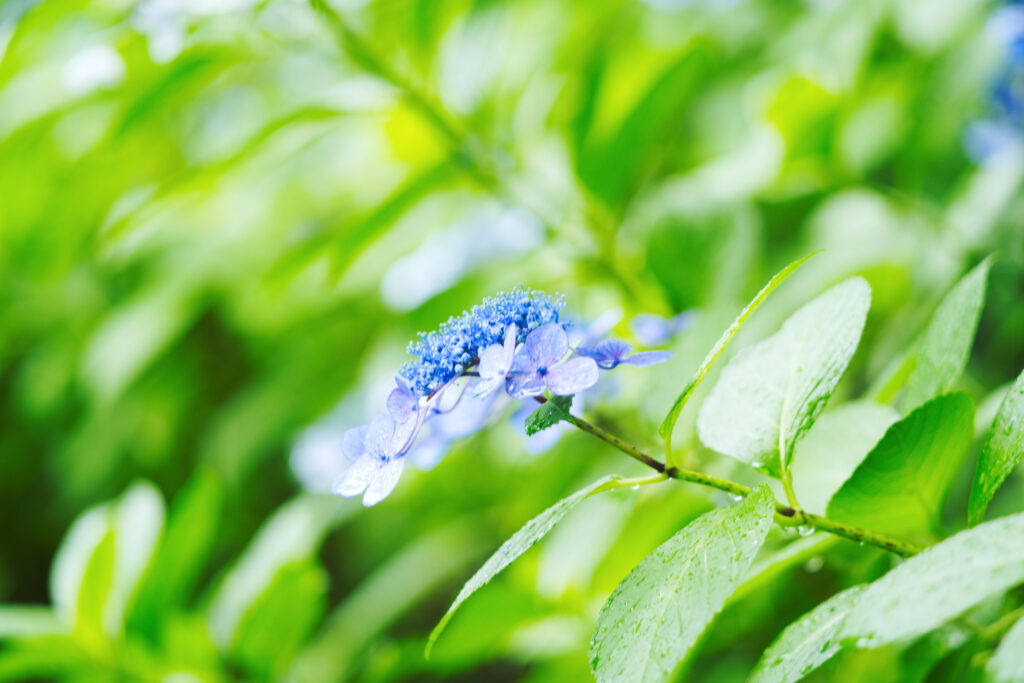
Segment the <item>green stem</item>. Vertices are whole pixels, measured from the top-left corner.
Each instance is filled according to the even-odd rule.
[[[670,478],[718,489],[735,496],[747,496],[752,489],[736,482],[680,467],[669,467],[639,449],[604,430],[578,417],[563,413],[563,418],[578,428],[608,443],[641,463]],[[870,544],[907,558],[919,552],[924,548],[873,531],[842,523],[825,517],[810,513],[776,502],[777,521],[785,525],[810,526],[861,544]],[[538,402],[547,402],[543,397],[537,397]]]

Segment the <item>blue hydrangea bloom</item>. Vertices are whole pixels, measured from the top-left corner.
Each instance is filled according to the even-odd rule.
[[[416,358],[401,367],[399,374],[418,396],[429,396],[477,362],[482,350],[494,344],[502,344],[506,330],[510,324],[515,324],[517,331],[517,342],[523,342],[530,332],[545,324],[558,322],[559,314],[564,306],[564,298],[518,287],[510,291],[488,298],[460,316],[451,318],[436,330],[428,333],[420,333],[418,341],[411,343],[407,351]]]
[[[549,323],[538,328],[527,335],[525,342],[515,355],[506,385],[507,393],[516,398],[525,398],[542,395],[546,389],[556,395],[568,396],[593,386],[599,379],[598,366],[593,359],[579,356],[565,359],[570,349],[567,335],[564,329],[556,323]]]

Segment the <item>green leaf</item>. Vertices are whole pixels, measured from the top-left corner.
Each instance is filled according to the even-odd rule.
[[[129,617],[132,630],[143,631],[152,636],[156,635],[161,622],[175,609],[183,606],[194,588],[213,548],[221,513],[223,493],[220,480],[209,468],[200,468],[177,496],[171,508],[165,534],[157,550],[151,567],[143,579]]]
[[[260,680],[280,680],[290,662],[322,618],[326,608],[328,581],[327,573],[313,561],[308,559],[281,567],[267,590],[263,592],[244,614],[235,633],[232,654],[253,677]]]
[[[25,605],[0,605],[0,638],[21,638],[45,635],[55,635],[65,632],[64,628],[51,608],[47,606]]]
[[[762,545],[772,522],[775,499],[764,483],[740,504],[714,510],[698,518],[649,555],[616,587],[600,614],[590,649],[591,667],[598,681],[667,681],[705,629],[743,579]]]
[[[828,516],[836,520],[903,537],[918,539],[940,536],[940,514],[943,501],[973,439],[974,404],[970,396],[963,393],[952,393],[932,399],[889,428],[885,435],[833,497],[828,507]]]
[[[836,387],[857,347],[870,303],[870,288],[862,278],[856,277],[843,282],[808,303],[787,319],[776,334],[742,351],[726,367],[701,409],[698,419],[699,436],[707,446],[777,476],[788,470],[794,446],[813,423]]]
[[[841,405],[822,414],[795,449],[791,468],[794,491],[804,510],[819,514],[824,514],[830,499],[852,474],[900,415],[894,408],[871,401],[853,401]]]
[[[587,497],[599,491],[602,487],[619,478],[614,476],[607,476],[563,499],[529,521],[502,545],[469,580],[462,588],[452,604],[430,635],[426,648],[427,658],[437,639],[459,606],[475,592],[540,540],[568,513]]]
[[[573,398],[572,396],[553,396],[527,417],[525,425],[527,435],[531,436],[550,427],[567,418]]]
[[[659,436],[667,441],[670,437],[682,410],[715,362],[741,327],[766,298],[799,267],[818,252],[814,252],[789,264],[773,276],[769,281],[742,310],[735,320],[725,331],[708,353],[686,386],[676,399],[659,427]]]
[[[966,366],[984,302],[987,276],[991,265],[991,257],[983,261],[960,280],[941,302],[910,356],[912,367],[902,395],[898,404],[902,412],[906,413],[933,397],[951,389]]]
[[[764,654],[752,677],[752,683],[794,682],[831,657],[840,647],[875,648],[898,641],[913,639],[935,629],[992,596],[997,595],[1024,580],[1024,512],[963,531],[907,560],[874,583],[855,587],[838,594],[786,628]]]
[[[988,505],[996,491],[1024,457],[1024,372],[1022,372],[1007,393],[1000,405],[981,452],[970,495],[968,519],[971,526],[979,523],[983,518]]]
[[[986,671],[991,683],[1018,683],[1024,679],[1024,619],[1017,621],[1011,629],[1006,633],[991,659],[987,662]]]
[[[849,614],[855,607],[868,586],[855,586],[836,595],[818,606],[785,629],[779,637],[763,655],[750,679],[750,683],[780,683],[786,681],[797,681],[833,656],[841,649],[844,625]]]

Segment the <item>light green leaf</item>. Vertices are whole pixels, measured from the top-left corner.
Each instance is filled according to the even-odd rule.
[[[856,401],[843,404],[821,415],[795,449],[791,468],[794,490],[804,510],[823,515],[830,499],[856,469],[889,428],[900,416],[894,408],[871,401]]]
[[[789,626],[763,655],[751,680],[755,683],[766,683],[796,681],[836,653],[840,647],[877,648],[893,642],[913,639],[935,629],[992,596],[997,595],[1024,580],[1024,512],[989,522],[959,533],[909,559],[872,584],[854,587],[835,596]]]
[[[902,412],[906,413],[933,397],[952,388],[966,365],[973,342],[985,296],[987,275],[991,265],[991,258],[987,258],[969,272],[956,284],[939,305],[909,358],[912,368],[898,404]]]
[[[983,518],[988,505],[996,491],[1024,457],[1024,372],[1022,372],[1007,393],[1000,405],[981,452],[970,495],[968,519],[971,525],[979,523]]]
[[[882,439],[834,496],[828,506],[828,516],[836,520],[907,538],[919,539],[940,536],[940,511],[947,492],[962,463],[973,438],[974,403],[970,396],[963,393],[952,393],[933,399],[918,408],[905,418],[891,426]]]
[[[50,582],[50,591],[56,614],[65,625],[72,626],[78,621],[78,604],[79,594],[82,589],[87,568],[93,556],[110,531],[110,504],[105,504],[87,511],[77,518],[66,534],[58,549],[51,567]]]
[[[527,417],[525,427],[527,435],[531,436],[552,426],[565,419],[569,414],[569,410],[573,400],[573,396],[553,396]]]
[[[1011,629],[1006,633],[991,659],[987,662],[986,671],[991,683],[1018,683],[1024,679],[1024,619],[1017,621]]]
[[[51,608],[47,606],[25,605],[0,605],[0,639],[13,637],[20,638],[59,634],[66,631]]]
[[[540,540],[568,513],[587,497],[619,477],[609,476],[599,480],[563,499],[529,521],[502,545],[469,580],[462,588],[445,614],[430,635],[426,648],[428,658],[435,642],[459,606],[475,592]]]
[[[808,303],[787,319],[776,334],[740,352],[726,367],[701,409],[698,419],[698,430],[701,440],[709,447],[778,476],[789,468],[794,446],[813,423],[836,387],[857,347],[870,303],[870,288],[862,278],[856,277],[843,282]]]
[[[659,427],[659,434],[662,439],[669,439],[682,410],[716,360],[724,351],[731,340],[746,321],[768,296],[798,268],[817,253],[817,251],[791,263],[774,275],[770,280],[744,308],[733,322],[725,331],[708,353],[686,386],[676,399],[668,413]]]
[[[616,587],[600,614],[590,649],[591,667],[598,681],[667,681],[705,629],[743,579],[762,545],[773,519],[774,498],[767,486],[763,484],[740,504],[714,510],[698,518],[649,555]]]
[[[856,586],[834,596],[821,604],[786,628],[773,644],[766,650],[751,677],[750,683],[779,683],[798,680],[836,654],[842,647],[843,628],[849,614],[859,601],[868,586]]]

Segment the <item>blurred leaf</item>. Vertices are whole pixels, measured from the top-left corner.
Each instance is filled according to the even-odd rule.
[[[42,606],[0,605],[0,639],[7,638],[58,634],[66,630],[50,607]]]
[[[130,630],[143,632],[154,638],[158,635],[163,621],[174,610],[184,606],[205,567],[217,536],[223,503],[222,483],[210,469],[200,468],[176,497],[170,511],[166,531],[158,547],[149,572],[144,576],[129,616]]]
[[[113,541],[109,523],[110,505],[103,505],[86,512],[75,521],[62,542],[53,561],[50,578],[50,590],[56,613],[64,624],[73,627],[87,617],[81,613],[82,593],[92,593],[88,601],[94,603],[99,599],[94,596],[101,587],[104,599],[112,577],[113,565]],[[94,627],[101,631],[102,613],[93,613]],[[104,586],[86,584],[87,573],[93,582],[103,578]],[[105,578],[99,576],[100,569],[106,565],[110,573]],[[107,559],[95,560],[100,554]],[[95,609],[102,610],[102,605]]]
[[[700,410],[698,428],[701,439],[708,447],[777,476],[788,471],[794,446],[814,422],[838,384],[857,347],[870,303],[870,288],[862,278],[853,278],[834,287],[807,304],[787,319],[775,335],[743,350],[726,367]]]
[[[992,262],[991,257],[984,260],[957,283],[939,305],[909,358],[912,367],[899,406],[902,412],[907,413],[936,395],[952,389],[967,363],[984,302],[987,276]]]
[[[298,497],[281,506],[264,524],[242,554],[217,586],[208,609],[210,628],[215,641],[226,650],[234,640],[237,628],[245,613],[271,585],[281,568],[313,556],[326,533],[350,515],[355,508],[334,496],[306,494]]]
[[[279,680],[294,656],[315,628],[325,612],[328,583],[326,572],[315,562],[307,559],[282,567],[269,586],[244,613],[236,630],[231,652],[253,677],[265,680]]]
[[[986,670],[992,683],[1015,683],[1024,680],[1024,620],[1018,620],[1002,639],[998,647],[986,666]]]
[[[357,587],[329,617],[327,623],[316,638],[300,654],[290,672],[290,679],[305,682],[343,679],[351,669],[357,656],[389,625],[414,605],[463,570],[467,563],[477,555],[480,544],[473,530],[463,522],[456,521],[433,531],[404,547]]]
[[[971,525],[979,523],[983,518],[988,505],[995,493],[1024,457],[1024,372],[1022,372],[1006,394],[1000,405],[981,451],[970,494],[968,520]]]
[[[116,637],[123,629],[125,609],[132,598],[141,577],[149,565],[163,529],[165,511],[161,494],[148,482],[138,482],[124,493],[114,509],[112,518],[115,550],[115,573],[110,598],[106,606],[105,621],[107,633]]]
[[[941,536],[941,508],[949,488],[961,465],[973,438],[974,402],[968,394],[954,393],[932,399],[889,428],[885,435],[831,500],[828,506],[828,517],[881,532],[917,539]]]
[[[840,647],[877,648],[893,642],[913,639],[938,627],[989,597],[1024,581],[1024,514],[1016,514],[963,531],[907,560],[872,584],[856,586],[834,596],[789,626],[763,655],[752,679],[754,683],[796,681],[834,655]]]
[[[0,651],[0,681],[10,681],[20,683],[32,680],[93,681],[99,682],[116,680],[113,673],[100,670],[93,659],[88,656],[74,639],[66,636],[44,636],[22,641],[15,641]]]
[[[557,424],[568,416],[573,396],[553,396],[542,404],[527,417],[525,426],[527,435],[531,436]]]
[[[461,603],[539,541],[569,512],[585,499],[616,478],[612,475],[599,480],[563,499],[532,519],[504,543],[470,579],[462,588],[440,621],[433,630],[428,641],[426,653],[428,657],[435,642]]]
[[[113,531],[108,529],[85,565],[75,603],[75,636],[93,646],[100,646],[107,638],[105,614],[115,577],[115,539]]]
[[[714,510],[698,518],[648,556],[616,587],[601,612],[590,648],[591,667],[598,681],[667,681],[743,578],[761,547],[772,523],[775,499],[766,485],[762,485],[739,504]]]
[[[675,400],[669,411],[659,427],[659,437],[669,441],[682,409],[701,383],[711,366],[724,351],[726,347],[741,327],[772,291],[784,281],[798,268],[815,254],[812,253],[789,264],[773,276],[768,282],[743,309],[710,350],[686,386]]]

